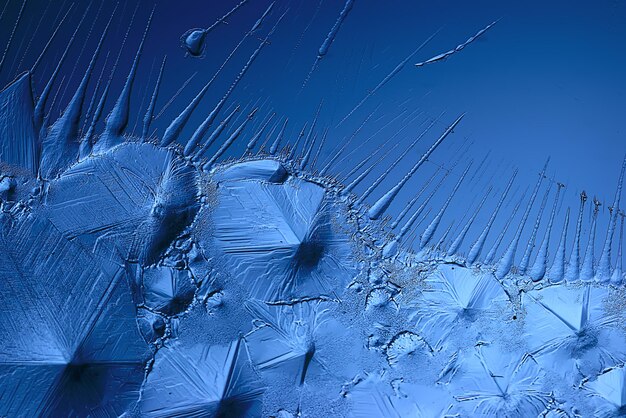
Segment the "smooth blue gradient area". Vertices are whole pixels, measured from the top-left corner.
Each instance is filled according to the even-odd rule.
[[[276,32],[235,91],[227,106],[260,107],[259,116],[274,110],[279,118],[288,117],[291,143],[323,101],[317,130],[329,128],[328,142],[321,156],[331,156],[334,146],[355,132],[371,112],[375,112],[354,138],[354,145],[362,142],[404,110],[425,112],[412,122],[401,116],[368,142],[344,164],[349,169],[400,130],[392,141],[407,144],[419,134],[427,120],[446,112],[432,130],[374,194],[375,199],[409,169],[420,153],[462,112],[468,113],[451,138],[431,157],[431,165],[451,166],[461,146],[466,154],[454,171],[460,174],[468,158],[475,158],[475,168],[489,151],[481,187],[462,188],[461,203],[448,213],[457,223],[490,180],[501,191],[514,166],[520,169],[516,198],[534,181],[546,158],[550,155],[549,176],[566,184],[564,205],[576,207],[581,189],[607,203],[612,201],[620,163],[626,151],[626,138],[622,123],[626,108],[626,53],[626,5],[623,1],[573,2],[411,2],[355,2],[337,37],[304,88],[302,84],[316,57],[317,51],[344,5],[342,1],[280,1],[257,34],[265,35],[282,12],[289,9]],[[185,58],[179,38],[187,29],[209,26],[235,5],[234,1],[157,1],[154,19],[140,65],[133,103],[137,134],[163,56],[168,55],[161,93],[156,107],[157,113],[192,74],[196,74],[174,102],[153,123],[158,136],[212,75],[270,2],[252,0],[208,35],[205,59]],[[32,64],[69,2],[29,0],[1,76],[3,84]],[[72,47],[72,60],[61,69],[64,83],[56,102],[56,113],[66,104],[116,3],[93,1],[78,42]],[[120,1],[106,45],[110,52],[105,78],[117,54],[135,7],[139,5],[111,90],[118,91],[126,75],[153,2]],[[228,87],[259,42],[253,36],[246,41],[222,71],[181,136],[189,136]],[[88,2],[77,2],[34,76],[35,91],[41,90],[64,47]],[[403,59],[437,30],[437,34],[403,69],[339,127],[337,123]],[[453,48],[496,19],[502,19],[481,38],[447,60],[416,69],[412,64]],[[5,41],[22,2],[11,0],[3,17],[1,36]],[[398,201],[406,202],[430,172],[424,168],[414,186],[404,189]],[[247,141],[237,141],[230,156],[240,156]],[[255,126],[261,125],[262,117],[255,118]],[[101,57],[95,75],[105,62]],[[400,146],[387,161],[402,151]],[[92,36],[85,35],[93,24]],[[394,204],[391,213],[401,210]]]

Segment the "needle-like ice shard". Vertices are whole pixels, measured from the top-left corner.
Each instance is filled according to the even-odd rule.
[[[461,114],[445,131],[433,145],[424,153],[420,159],[402,179],[384,195],[369,209],[368,213],[369,219],[378,219],[383,212],[389,207],[395,197],[403,187],[434,151],[453,130],[463,118],[464,114]]]
[[[338,124],[338,126],[340,125],[359,109],[363,104],[375,94],[385,85],[396,75],[402,70],[409,60],[423,48],[428,42],[434,38],[434,37],[438,32],[438,30],[429,37],[410,54],[403,60],[389,73],[372,89],[368,90],[367,94],[363,98]]]
[[[248,2],[248,0],[242,0],[228,12],[209,27],[204,29],[191,29],[181,36],[181,45],[185,50],[187,55],[193,57],[200,57],[204,56],[206,35],[212,31],[216,27],[222,23],[227,23],[226,20],[242,6]]]
[[[385,170],[373,183],[369,188],[365,190],[357,202],[360,204],[373,192],[375,188],[379,186],[386,178],[389,174],[401,161],[415,146],[430,130],[439,119],[433,119],[433,121],[419,134],[415,140],[411,142],[401,154],[397,157],[395,161],[390,164]]]
[[[495,274],[498,279],[502,279],[507,274],[508,274],[513,264],[516,250],[523,230],[535,200],[544,177],[549,161],[549,157],[544,166],[527,205],[525,212],[521,220],[516,233],[507,250],[501,259],[496,268]]]
[[[294,155],[295,154],[295,150],[299,147],[300,140],[304,137],[308,122],[309,121],[305,122],[300,131],[296,139],[292,145],[288,143],[285,147],[287,159],[291,159]]]
[[[285,16],[288,10],[280,16],[267,34],[263,40],[262,38],[259,45],[251,55],[246,63],[242,68],[224,96],[224,98],[228,98],[232,92],[246,73],[261,51],[268,43],[269,38],[272,36]]]
[[[588,244],[585,253],[584,261],[583,262],[580,273],[580,280],[587,282],[594,280],[595,270],[595,264],[594,253],[597,222],[599,207],[602,204],[594,197],[593,202],[594,206],[591,226],[588,239]]]
[[[108,32],[115,10],[114,10],[104,30],[86,71],[73,97],[64,112],[50,128],[42,144],[42,156],[40,170],[40,174],[43,178],[48,179],[55,177],[72,162],[77,160],[79,156],[79,143],[78,139],[81,116],[88,84],[101,49],[104,40]]]
[[[488,235],[492,226],[503,203],[509,192],[512,185],[517,174],[517,170],[515,170],[491,215],[485,227],[478,238],[472,246],[470,250],[466,259],[466,262],[471,265],[477,260],[481,253]]]
[[[5,13],[7,9],[9,4],[10,4],[10,1],[6,1],[4,7],[3,7],[1,12],[0,13],[0,21],[2,21],[2,17],[3,19]]]
[[[0,92],[0,161],[25,169],[34,177],[38,171],[39,160],[38,137],[33,120],[33,112],[34,106],[31,87],[31,74],[26,72]],[[0,180],[2,177],[2,169],[0,169]]]
[[[38,131],[42,128],[43,124],[45,110],[48,99],[55,81],[59,73],[61,67],[66,58],[70,48],[73,43],[80,28],[89,10],[89,5],[80,20],[76,26],[72,35],[68,41],[67,45],[56,66],[51,76],[43,90],[35,106],[34,117],[35,126]]]
[[[346,180],[352,177],[356,173],[360,171],[363,166],[367,163],[383,149],[390,142],[388,138],[383,145],[377,146],[375,150],[362,158],[360,162],[351,169],[344,177]],[[383,161],[380,157],[378,161]]]
[[[601,256],[599,261],[597,274],[599,281],[605,283],[610,280],[611,272],[611,247],[616,226],[619,209],[622,187],[623,185],[624,173],[626,169],[626,156],[623,161],[613,204],[611,208],[609,208],[610,214],[609,224],[608,226],[607,233]]]
[[[103,134],[94,145],[94,150],[96,153],[107,150],[124,141],[122,135],[128,123],[130,111],[130,99],[137,69],[147,34],[151,24],[154,13],[153,7],[149,17],[138,48],[129,74],[126,79],[124,86],[113,108],[105,120],[105,130]]]
[[[198,161],[206,151],[220,135],[228,125],[235,115],[240,109],[239,105],[233,109],[231,113],[226,116],[220,123],[206,141],[199,147],[197,151],[192,158],[194,161]]]
[[[469,177],[468,183],[472,185],[475,185],[481,180],[485,173],[486,169],[485,170],[485,165],[491,153],[490,149],[485,155],[470,178]]]
[[[250,32],[254,32],[258,30],[262,25],[263,21],[271,11],[275,3],[276,2],[272,2],[268,7],[260,18],[255,22],[250,31]]]
[[[434,250],[442,252],[442,253],[446,253],[445,248],[445,244],[447,240],[449,235],[451,234],[452,230],[455,226],[456,221],[454,218],[450,223],[449,225],[444,232],[439,240],[433,247]]]
[[[142,137],[144,140],[148,138],[150,126],[153,120],[154,110],[158,96],[159,91],[161,83],[163,73],[166,62],[166,56],[164,56],[162,62],[152,95],[145,115],[143,121]]]
[[[425,247],[429,243],[437,229],[445,212],[452,200],[454,196],[460,187],[470,169],[473,162],[471,160],[470,162],[457,182],[446,200],[435,217],[431,222],[424,232],[420,238],[420,246],[421,248]]]
[[[257,110],[258,109],[254,109],[244,120],[240,125],[229,137],[222,145],[210,160],[206,162],[203,166],[203,170],[208,171],[211,167],[228,149],[239,136],[245,128],[247,124],[253,117]]]
[[[91,153],[93,144],[93,138],[95,133],[96,125],[99,121],[104,109],[105,104],[111,84],[112,78],[109,79],[100,97],[100,99],[96,107],[89,127],[86,133],[82,139],[80,144],[79,151],[79,157],[82,158],[86,157],[87,155]],[[112,74],[115,70],[115,65],[112,72]]]
[[[70,4],[65,14],[59,22],[50,36],[45,46],[43,47],[41,52],[36,60],[31,67],[30,72],[34,73],[44,55],[47,51],[49,46],[52,42],[56,36],[59,30],[72,9],[74,5]]]
[[[258,152],[257,150],[257,155],[263,153],[269,153],[269,149],[268,148],[270,140],[270,139],[274,137],[274,135],[280,124],[280,120],[276,120],[272,125],[272,126],[269,131],[265,136],[264,134],[264,139],[260,146]]]
[[[81,158],[83,158],[92,152],[93,142],[96,127],[104,111],[104,109],[113,78],[116,72],[122,53],[124,50],[129,34],[129,33],[134,21],[137,8],[136,7],[132,16],[127,30],[121,43],[117,57],[112,67],[108,81],[100,97],[98,104],[97,104],[89,126],[86,133],[81,140],[79,153]]]
[[[300,170],[304,170],[306,167],[310,158],[315,142],[317,138],[317,134],[315,134],[312,138],[309,145],[306,150],[304,154],[300,163]]]
[[[378,109],[380,105],[367,115],[367,116],[359,126],[355,129],[351,135],[346,141],[345,137],[341,146],[338,145],[332,150],[331,155],[332,156],[329,162],[320,170],[320,174],[325,175],[330,168],[337,160],[343,153],[343,152],[351,143],[353,139],[357,137],[358,134],[371,118]]]
[[[566,281],[571,282],[578,281],[580,274],[580,239],[582,231],[582,224],[585,204],[587,199],[586,191],[582,191],[580,195],[580,202],[574,242],[568,265],[567,266],[565,276]]]
[[[620,231],[618,247],[616,265],[611,277],[611,283],[616,285],[620,285],[623,280],[623,266],[622,253],[623,243],[624,223],[624,219],[626,216],[624,212],[620,212],[621,221],[620,224]]]
[[[92,97],[85,113],[84,119],[83,130],[84,131],[85,124],[90,118],[91,120],[92,112],[94,109],[94,105],[96,105],[96,101],[99,96],[98,95],[100,88],[104,75],[109,58],[110,54],[110,51],[108,51],[103,64],[97,81],[93,91]]]
[[[447,254],[451,256],[457,253],[458,250],[466,236],[473,223],[478,215],[484,204],[486,200],[491,193],[493,187],[489,187],[483,198],[479,204],[470,218],[469,218],[464,227],[455,239],[447,250]]]
[[[246,39],[259,27],[262,21],[270,12],[274,4],[273,2],[266,10],[259,20],[254,24],[251,30],[247,32],[227,57],[212,77],[189,104],[171,123],[166,130],[161,141],[161,146],[168,146],[177,139],[193,112],[200,102],[211,85]],[[231,87],[221,102],[226,100],[234,87]],[[188,141],[193,145],[194,145],[192,141]],[[237,78],[236,83],[240,80]],[[195,140],[195,136],[191,139]]]
[[[311,140],[313,137],[313,133],[317,123],[322,106],[323,102],[320,102],[314,118],[306,138],[303,144],[303,153],[307,154],[306,153]],[[298,142],[302,137],[304,131],[304,127],[301,134],[296,141],[293,148],[290,153],[290,158],[295,155]],[[305,126],[306,128],[306,123]]]
[[[206,133],[208,129],[212,124],[224,105],[225,103],[225,99],[221,99],[202,123],[198,126],[185,146],[184,151],[184,156],[200,155],[204,152],[205,146],[198,147],[198,145]],[[218,135],[224,127],[220,129],[221,123],[216,130],[219,129]],[[226,119],[230,120],[228,117]]]
[[[317,56],[312,66],[303,83],[303,87],[305,86],[315,70],[319,62],[327,53],[331,45],[335,39],[341,26],[348,15],[354,4],[354,0],[346,0],[345,4],[333,26],[327,35],[325,39],[322,44],[318,50]]]
[[[259,139],[263,134],[268,125],[273,119],[276,114],[277,113],[273,112],[266,118],[266,120],[261,126],[257,132],[258,133],[254,134],[246,146],[246,151],[247,153],[251,153]]]
[[[352,148],[347,154],[340,159],[336,161],[336,164],[340,164],[347,159],[354,155],[364,146],[369,143],[370,140],[378,135],[379,133],[401,117],[405,115],[407,111],[403,109],[403,111],[399,113],[387,122],[363,141],[356,146]],[[350,177],[354,172],[351,174],[346,175],[346,177]],[[403,126],[407,126],[404,123]]]
[[[318,56],[321,57],[327,54],[329,48],[333,42],[336,37],[339,30],[342,24],[348,15],[354,4],[354,0],[347,0],[335,23],[328,34],[326,38],[320,47],[318,51]]]
[[[24,0],[20,9],[12,30],[9,36],[9,38],[2,56],[0,59],[0,74],[8,51],[10,47],[17,28],[21,20],[25,6],[26,6],[27,0]]]
[[[281,142],[285,132],[288,122],[288,118],[285,118],[283,125],[276,138],[272,144],[269,150],[270,155],[275,155]]]
[[[418,67],[433,63],[444,60],[450,56],[460,51],[474,41],[488,30],[498,22],[494,21],[471,37],[466,41],[455,48],[444,53],[439,54],[425,61],[414,64]]]
[[[272,35],[287,12],[285,12],[279,17],[274,25],[265,38],[250,56],[247,62],[242,68],[229,88],[214,109],[202,123],[198,127],[186,145],[184,152],[186,156],[193,154],[195,149],[202,139],[209,127],[210,127],[221,108],[239,83],[263,48],[267,44],[267,40]],[[196,156],[202,155],[204,151],[212,141],[208,140],[200,149],[195,152]],[[214,80],[210,79],[209,84]]]
[[[567,231],[569,224],[570,210],[568,207],[566,214],[562,232],[560,241],[558,246],[553,264],[549,271],[549,278],[552,283],[560,283],[564,279],[565,267],[565,258],[567,238]]]
[[[398,216],[394,220],[390,225],[390,229],[395,229],[398,225],[404,218],[408,212],[410,210],[439,173],[442,167],[438,167],[436,171],[432,175],[422,186],[416,195],[407,203]],[[442,181],[449,175],[450,171],[447,169],[444,175]],[[441,181],[437,187],[438,188],[442,183]]]
[[[316,166],[318,161],[319,155],[324,147],[328,134],[329,128],[326,128],[323,133],[318,147],[311,164],[312,168]]]
[[[557,192],[554,201],[549,220],[542,243],[530,273],[531,278],[535,281],[540,280],[545,276],[547,265],[550,236],[559,200],[561,189],[565,186],[561,183],[557,183]]]
[[[377,161],[369,167],[362,173],[355,178],[352,182],[345,186],[345,190],[349,192],[353,190],[367,175],[369,175],[375,166],[383,160],[385,155],[379,157]],[[363,167],[369,161],[372,156],[370,155],[358,164],[355,168],[355,173]]]
[[[181,94],[184,89],[190,84],[197,74],[197,72],[194,72],[187,78],[172,96],[163,106],[158,113],[154,116],[153,120],[159,119],[164,113]]]
[[[413,227],[417,219],[427,206],[439,188],[443,183],[449,174],[447,171],[444,176],[440,179],[438,183],[425,200],[415,211],[403,226],[397,235],[383,247],[383,256],[390,257],[397,253],[400,243],[403,238]],[[428,212],[422,220],[424,220],[430,211],[430,209],[426,212]]]
[[[83,43],[81,48],[77,55],[71,70],[67,77],[68,83],[64,86],[60,95],[59,103],[64,103],[66,95],[73,79],[74,75],[78,69],[81,59],[87,48],[91,37],[93,33],[98,33],[98,30],[96,28],[96,22],[98,21],[103,8],[104,4],[100,4],[95,14],[91,19],[91,25],[88,30],[87,34],[82,36]],[[139,8],[137,4],[136,9]],[[59,86],[59,92],[61,89]],[[58,112],[61,112],[60,108]],[[116,3],[116,8],[118,5]],[[53,106],[50,108],[53,109]]]
[[[375,168],[379,166],[384,159],[400,145],[400,142],[396,142],[392,147],[386,149],[386,151],[381,155],[362,173],[346,187],[346,191],[351,191],[355,187],[371,173]],[[362,166],[369,162],[372,157],[377,154],[387,146],[394,138],[394,136],[390,136],[384,143],[377,147],[376,151],[372,154],[369,155],[350,172],[347,177],[355,173],[362,168]]]
[[[204,95],[210,86],[208,82],[198,93],[187,106],[170,124],[166,129],[161,140],[160,146],[164,147],[167,146],[176,141],[192,114],[202,99]]]
[[[48,16],[48,10],[50,9],[51,3],[48,3],[45,8],[40,14],[37,25],[35,26],[34,30],[31,30],[30,25],[26,30],[30,35],[29,39],[18,63],[17,62],[17,66],[13,67],[15,65],[15,61],[18,56],[14,57],[14,65],[13,63],[10,73],[15,67],[15,71],[20,71],[25,58],[28,54],[35,38],[36,38],[39,33],[39,30],[43,21],[50,21],[50,16]],[[47,46],[50,42],[50,39],[43,49],[42,52],[44,52]],[[22,40],[22,44],[26,39],[25,35]],[[17,51],[21,51],[21,44],[19,50]],[[51,36],[55,35],[54,31]],[[31,73],[33,72],[31,66]],[[32,26],[32,20],[31,23]]]
[[[540,207],[530,236],[527,245],[526,249],[519,264],[518,269],[519,274],[525,274],[530,262],[530,258],[535,247],[536,239],[539,228],[546,206],[548,197],[551,190],[551,183],[546,190],[543,197],[542,202]]]

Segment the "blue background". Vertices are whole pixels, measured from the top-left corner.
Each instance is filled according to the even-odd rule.
[[[472,186],[463,188],[449,211],[440,232],[453,221],[458,226],[480,197],[489,182],[501,191],[515,166],[520,170],[514,193],[517,198],[535,179],[546,158],[550,155],[549,177],[567,184],[563,206],[578,207],[577,196],[582,189],[608,203],[612,201],[620,163],[626,151],[623,119],[626,109],[626,4],[622,1],[570,2],[517,2],[481,1],[471,2],[356,1],[326,56],[322,59],[305,88],[301,88],[319,48],[343,6],[343,0],[305,1],[279,1],[257,35],[264,36],[282,12],[290,9],[268,44],[237,88],[228,105],[262,106],[253,126],[258,126],[269,110],[289,119],[289,132],[292,143],[305,121],[312,120],[320,101],[324,101],[317,130],[329,127],[328,142],[321,155],[327,157],[342,139],[351,135],[371,112],[377,109],[353,141],[360,143],[405,109],[410,113],[418,109],[425,113],[411,122],[402,116],[365,144],[345,165],[350,168],[400,130],[393,142],[408,143],[420,133],[420,124],[444,111],[444,116],[368,201],[372,202],[397,181],[456,116],[467,111],[466,118],[399,197],[389,214],[397,213],[437,165],[450,166],[467,139],[462,162],[453,170],[458,176],[468,159],[475,158],[475,168],[489,151],[484,176],[474,176]],[[209,26],[237,3],[233,1],[158,1],[135,85],[131,126],[137,135],[163,54],[168,57],[157,109],[157,114],[190,75],[197,73],[180,95],[154,123],[158,135],[214,73],[240,39],[267,7],[269,1],[252,0],[208,35],[205,59],[185,58],[179,38],[189,28]],[[70,2],[29,0],[0,75],[2,85],[31,66]],[[105,78],[114,60],[137,3],[138,9],[116,73],[107,107],[108,112],[125,78],[154,1],[120,1],[110,32],[90,85],[93,90],[109,50]],[[58,80],[64,79],[52,114],[60,112],[80,79],[115,3],[94,1]],[[222,95],[260,41],[254,37],[248,38],[210,89],[182,135],[189,136]],[[34,76],[34,91],[40,92],[89,2],[77,1]],[[401,61],[437,29],[439,33],[395,76],[342,125],[336,124]],[[456,46],[496,19],[502,19],[481,38],[447,60],[417,69],[412,65]],[[10,0],[1,19],[0,45],[5,45],[22,0]],[[247,141],[240,140],[229,156],[240,157]],[[436,198],[443,202],[454,181],[450,179]],[[495,206],[495,194],[486,207]],[[377,168],[380,173],[391,158]],[[435,201],[431,217],[439,209]],[[403,151],[399,146],[392,156]]]

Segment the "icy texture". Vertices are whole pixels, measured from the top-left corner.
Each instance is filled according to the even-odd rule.
[[[429,64],[444,60],[454,54],[459,52],[473,42],[487,31],[498,22],[497,21],[491,23],[469,38],[464,42],[453,49],[443,53],[437,55],[425,61],[421,62],[415,64],[416,67],[420,67]]]
[[[526,309],[526,322],[533,325],[533,329],[528,330],[526,339],[532,354],[539,363],[559,374],[564,379],[573,384],[584,376],[596,374],[608,367],[625,360],[626,352],[626,340],[619,324],[623,315],[607,311],[604,305],[609,297],[606,289],[585,286],[572,289],[560,286],[554,286],[543,290],[530,292],[524,296],[522,301]]]
[[[149,376],[143,389],[140,405],[141,415],[151,417],[178,416],[221,416],[253,417],[259,415],[263,390],[250,365],[241,339],[224,346],[216,346],[194,345],[190,347],[170,346],[164,348],[156,355],[153,372]]]
[[[58,232],[48,220],[31,215],[23,215],[17,219],[5,215],[2,220],[2,234],[0,244],[0,304],[1,308],[0,337],[3,342],[0,354],[1,373],[0,392],[3,401],[0,405],[0,414],[7,416],[33,416],[41,414],[51,416],[85,415],[90,412],[109,415],[121,413],[136,400],[144,374],[144,363],[147,359],[148,347],[139,334],[135,321],[135,305],[121,269],[68,241]]]
[[[250,292],[250,296],[257,299],[274,302],[316,298],[335,298],[356,273],[354,264],[349,231],[342,231],[340,214],[346,210],[319,185],[293,177],[286,177],[286,172],[280,164],[274,165],[269,162],[240,163],[214,176],[218,179],[214,205],[200,215],[210,219],[205,229],[199,232],[199,244],[206,257],[215,259],[216,267],[236,280]]]
[[[50,184],[46,204],[42,209],[49,217],[52,223],[70,239],[77,239],[93,252],[113,257],[120,254],[124,257],[128,255],[150,264],[156,261],[158,257],[191,220],[197,211],[195,173],[175,157],[173,153],[147,144],[128,143],[102,154],[92,156],[75,165]]]
[[[109,83],[98,97],[87,98],[89,78],[106,34],[104,30],[79,85],[57,120],[49,120],[48,98],[61,64],[54,69],[41,93],[32,91],[30,71],[18,76],[0,94],[0,416],[61,416],[378,417],[489,416],[503,417],[623,415],[626,407],[626,343],[622,251],[624,214],[619,205],[626,160],[622,167],[598,266],[593,258],[601,204],[588,205],[583,191],[574,237],[568,242],[569,207],[559,239],[553,226],[559,210],[561,183],[548,215],[543,215],[549,188],[545,165],[528,200],[513,195],[514,205],[505,204],[517,173],[493,190],[501,190],[493,201],[483,190],[456,230],[444,216],[461,187],[473,187],[469,168],[446,184],[450,167],[433,188],[434,173],[409,202],[399,202],[400,192],[445,141],[460,125],[463,115],[449,121],[425,151],[412,152],[421,135],[404,150],[391,155],[400,142],[383,151],[387,144],[353,167],[340,167],[352,181],[344,186],[331,172],[350,160],[350,136],[324,164],[317,165],[323,146],[334,139],[332,130],[317,126],[321,105],[312,121],[290,134],[287,116],[228,102],[230,95],[252,66],[286,13],[278,14],[272,2],[242,37],[262,36],[228,88],[209,105],[199,127],[187,127],[207,94],[211,78],[156,136],[149,133],[165,67],[161,65],[156,84],[149,89],[149,102],[140,138],[128,132],[134,84],[152,15],[149,19],[116,102],[105,110]],[[207,34],[245,4],[243,0],[208,29],[192,30],[182,38],[188,55],[202,56]],[[354,2],[348,0],[318,54],[330,60],[329,48]],[[395,76],[425,42],[385,77],[350,114]],[[435,62],[465,48],[493,24],[458,47],[424,63]],[[403,159],[411,157],[408,171],[385,183]],[[439,191],[443,196],[430,217],[429,203]],[[507,217],[504,228],[487,237],[503,215]],[[389,221],[391,204],[401,205],[400,215]],[[89,118],[81,110],[87,99],[95,106]],[[524,228],[531,212],[536,219],[530,232]],[[539,193],[545,196],[541,209],[533,206]],[[369,176],[378,164],[389,164],[375,176]],[[519,245],[527,248],[521,260],[515,258]],[[587,247],[582,263],[580,250],[581,235]],[[352,193],[359,183],[367,191],[359,196]],[[233,150],[238,144],[245,154],[238,159]],[[525,201],[521,220],[514,215]],[[538,250],[534,251],[537,236],[543,237]],[[488,238],[492,249],[482,256]],[[103,128],[97,121],[108,111]],[[488,214],[479,226],[483,206]],[[508,247],[498,250],[506,235]],[[376,195],[371,207],[364,200]],[[408,240],[418,238],[417,250]]]
[[[30,73],[25,73],[0,93],[0,137],[2,141],[0,145],[0,160],[11,165],[27,169],[33,174],[37,173],[38,155],[37,137],[33,120],[33,111],[34,107],[31,89],[31,80]]]
[[[452,340],[467,338],[477,339],[486,325],[482,321],[499,319],[503,311],[508,313],[510,309],[508,305],[509,300],[503,288],[491,273],[485,273],[473,274],[470,270],[448,265],[441,267],[437,273],[428,278],[425,282],[426,287],[415,311],[415,317],[419,332],[433,347],[439,347]]]

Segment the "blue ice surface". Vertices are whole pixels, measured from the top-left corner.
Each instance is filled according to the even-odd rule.
[[[596,284],[566,283],[536,287],[516,276],[499,282],[491,270],[432,255],[403,252],[387,260],[365,240],[367,216],[350,208],[349,199],[325,181],[308,180],[284,162],[266,159],[229,163],[201,176],[192,176],[175,152],[130,142],[76,164],[48,186],[46,203],[32,203],[32,213],[14,210],[3,213],[2,291],[3,379],[0,387],[12,400],[2,403],[3,414],[83,414],[88,410],[115,416],[125,411],[143,416],[262,416],[280,414],[367,416],[429,416],[450,414],[489,416],[536,416],[550,410],[617,411],[623,402],[613,394],[624,383],[621,363],[626,356],[622,312],[614,309],[623,297],[620,290]],[[144,227],[152,224],[155,204],[163,204],[162,211],[193,211],[198,200],[197,216],[173,231]],[[176,172],[177,193],[159,200],[159,189],[167,186],[170,169]],[[150,165],[126,164],[136,150],[152,157]],[[154,234],[167,237],[169,246],[152,244]],[[121,253],[141,255],[119,259]],[[94,192],[100,187],[117,193]]]
[[[593,206],[582,197],[575,234],[568,239],[566,221],[559,248],[571,248],[546,256],[558,194],[539,254],[533,251],[547,200],[542,205],[527,243],[521,234],[539,191],[549,196],[542,171],[522,220],[493,242],[494,260],[482,253],[487,224],[470,231],[472,217],[461,227],[441,231],[444,214],[467,177],[469,168],[444,191],[447,197],[432,215],[407,207],[407,219],[392,227],[386,210],[398,199],[399,191],[457,127],[463,115],[450,124],[424,154],[417,155],[408,174],[395,180],[371,209],[332,175],[320,175],[313,128],[278,148],[247,149],[243,157],[228,154],[232,141],[248,142],[255,134],[243,129],[257,110],[246,111],[221,138],[226,122],[214,127],[209,137],[222,143],[214,157],[197,154],[206,144],[176,144],[193,104],[170,124],[171,139],[133,136],[127,125],[139,47],[129,76],[102,129],[89,138],[68,115],[81,114],[82,90],[78,90],[65,113],[55,120],[37,120],[31,71],[24,72],[0,92],[0,416],[308,417],[581,416],[621,416],[626,410],[626,298],[620,261],[623,219],[620,203],[624,161],[599,258],[593,255],[600,201]],[[330,49],[355,2],[348,0],[318,53],[330,60]],[[267,145],[282,141],[287,119],[264,139]],[[408,243],[414,227],[422,230],[417,249]],[[262,39],[243,68],[248,69],[267,41]],[[528,249],[521,260],[534,262],[532,270],[518,267],[522,248]],[[202,55],[205,46],[188,44],[189,54]],[[594,226],[582,232],[583,215],[590,215]]]

